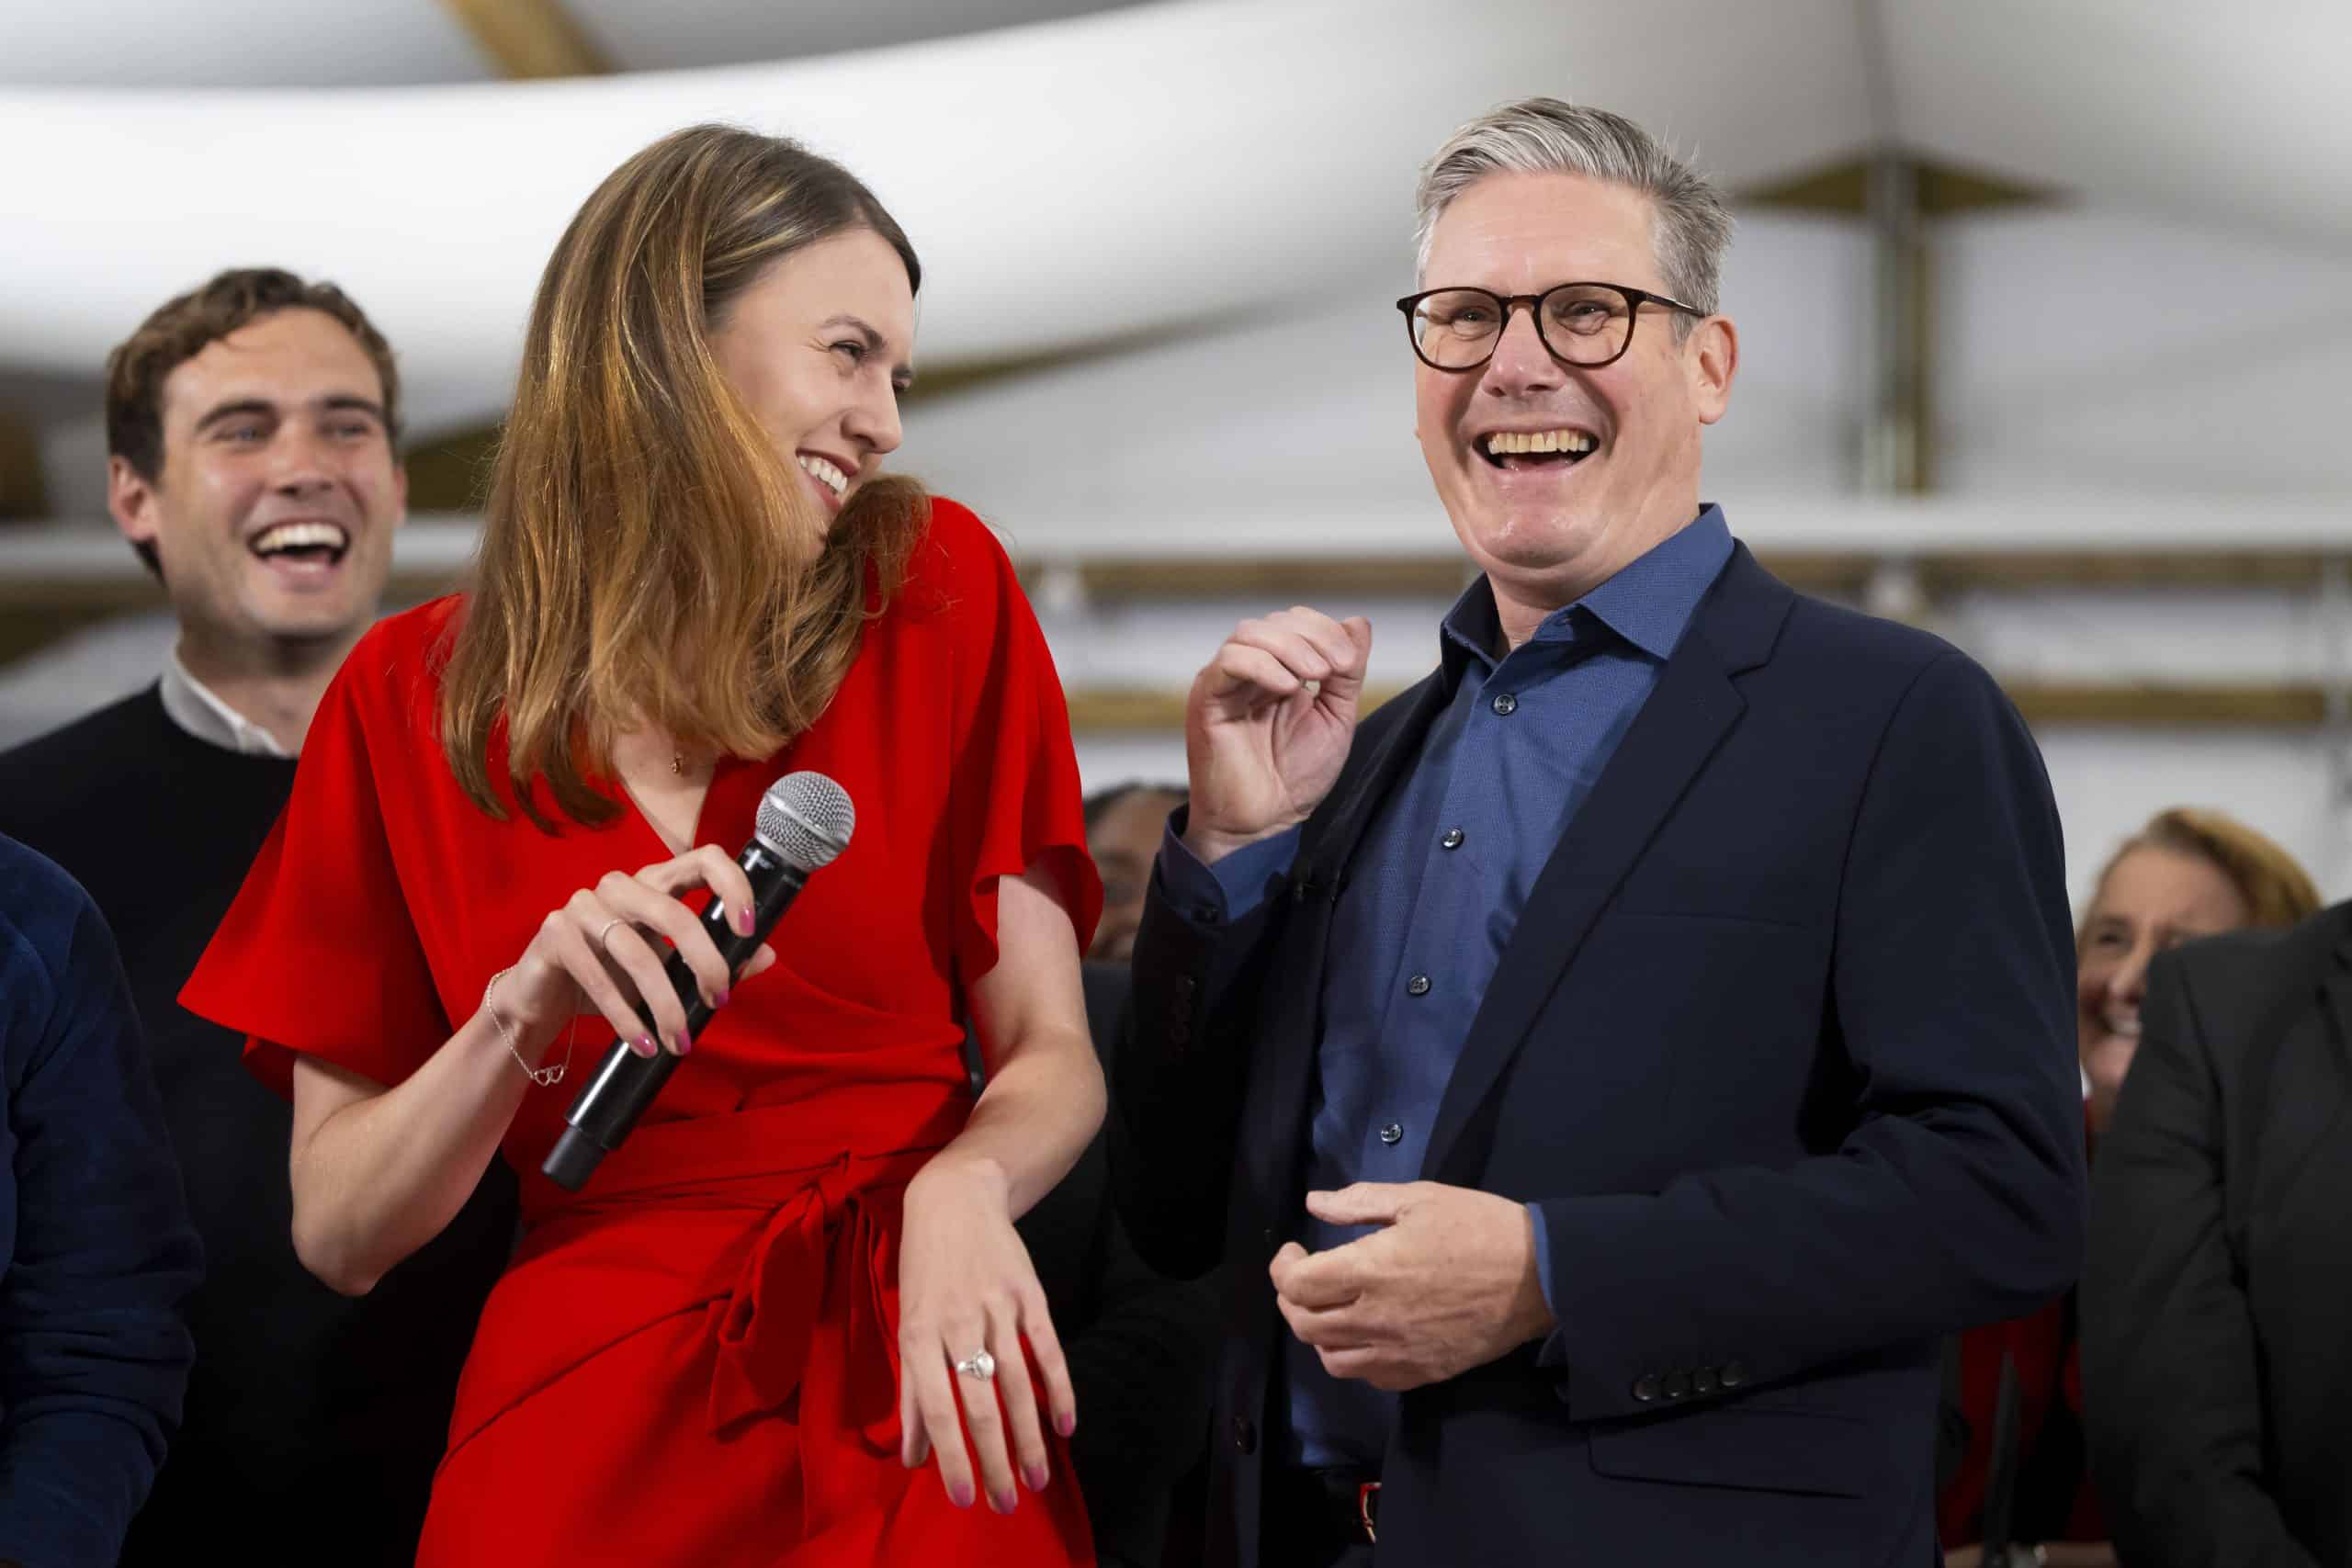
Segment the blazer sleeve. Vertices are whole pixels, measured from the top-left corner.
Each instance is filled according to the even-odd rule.
[[[67,883],[81,906],[43,1027],[28,1049],[10,1043],[6,1111],[15,1190],[14,1256],[0,1277],[0,1555],[36,1567],[113,1563],[132,1515],[146,1497],[177,1421],[194,1352],[183,1310],[201,1274],[201,1255],[113,942],[94,905]]]
[[[2153,964],[2142,1010],[2143,1034],[2109,1128],[2100,1144],[2093,1182],[2091,1240],[2081,1294],[2086,1422],[2093,1477],[2120,1556],[2131,1564],[2167,1568],[2225,1562],[2248,1568],[2316,1568],[2316,1560],[2292,1538],[2265,1483],[2257,1338],[2248,1301],[2240,1283],[2224,1225],[2224,1105],[2188,964],[2167,954]]]
[[[1536,1203],[1556,1266],[1560,1330],[1543,1347],[1538,1364],[1564,1371],[1561,1392],[1579,1416],[1603,1417],[1645,1410],[1629,1391],[1643,1377],[1699,1362],[1740,1369],[1739,1386],[1771,1383],[1864,1351],[2031,1311],[2073,1283],[2081,1259],[2085,1176],[2072,1017],[2073,958],[2057,815],[2037,750],[2016,712],[1985,671],[1954,651],[1928,663],[1891,714],[1864,785],[1840,886],[1825,1029],[1842,1049],[1855,1083],[1849,1129],[1837,1148],[1782,1168],[1736,1167],[1693,1171],[1654,1193],[1567,1197]]]

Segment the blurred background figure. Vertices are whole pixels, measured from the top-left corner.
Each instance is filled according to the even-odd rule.
[[[178,1562],[193,1542],[233,1542],[261,1561],[294,1560],[334,1520],[355,1563],[411,1562],[472,1325],[513,1243],[512,1175],[497,1168],[450,1230],[364,1300],[343,1298],[303,1269],[293,1249],[288,1166],[291,1110],[239,1065],[240,1037],[187,1012],[176,998],[289,795],[312,713],[347,651],[377,615],[404,506],[398,376],[390,344],[341,290],[273,268],[230,270],[157,308],[107,360],[107,495],[115,523],[169,601],[178,627],[157,680],[65,728],[0,756],[0,828],[55,857],[87,886],[118,937],[209,1271],[189,1307],[198,1356],[180,1435],[124,1554],[126,1563]]]
[[[2192,939],[2244,928],[2281,929],[2304,919],[2320,908],[2321,897],[2305,869],[2275,840],[2217,810],[2178,807],[2159,813],[2117,852],[2099,877],[2078,936],[2078,1027],[2088,1122],[2094,1140],[2106,1127],[2140,1040],[2149,964],[2159,954]]]
[[[2083,1383],[2091,1472],[2120,1559],[2132,1568],[2181,1568],[2219,1563],[2306,1568],[2352,1562],[2352,1249],[2345,1244],[2352,1197],[2352,905],[2340,904],[2287,931],[2233,933],[2159,956],[2150,969],[2134,1058],[2100,1138],[2093,1174],[2090,1246],[2080,1292]]]
[[[1131,953],[1153,865],[1170,814],[1187,798],[1184,785],[1127,782],[1090,795],[1083,804],[1089,851],[1104,883],[1104,908],[1088,958],[1125,965]]]
[[[2245,928],[2278,931],[2315,913],[2320,897],[2303,868],[2274,840],[2218,810],[2182,807],[2161,811],[2114,852],[2097,881],[2078,929],[2077,1028],[2086,1089],[2086,1133],[2094,1159],[2142,1035],[2142,1011],[2151,961],[2188,941]],[[2042,1546],[2047,1562],[2061,1568],[2098,1568],[2116,1562],[2098,1503],[2086,1473],[2077,1297],[2073,1292],[2030,1317],[1980,1328],[1960,1337],[1960,1381],[1967,1444],[1939,1503],[1949,1568],[1975,1568],[1992,1456],[1996,1405],[2004,1354],[2016,1365],[2020,1393],[2017,1472],[2010,1516],[2014,1540]]]
[[[1198,1562],[1212,1386],[1221,1333],[1216,1279],[1176,1280],[1157,1272],[1137,1254],[1111,1197],[1104,1138],[1098,1133],[1068,1177],[1017,1223],[1060,1332],[1082,1418],[1070,1441],[1071,1458],[1086,1502],[1095,1551],[1102,1568],[1147,1568]],[[1125,957],[1115,964],[1091,959],[1082,967],[1089,1023],[1108,1079],[1131,985]]]
[[[192,1353],[181,1306],[200,1275],[200,1251],[172,1162],[133,1009],[106,924],[85,893],[53,863],[0,836],[0,1121],[6,1123],[6,1158],[0,1158],[0,1561],[26,1568],[106,1568],[116,1562],[129,1520],[149,1490],[178,1418]]]

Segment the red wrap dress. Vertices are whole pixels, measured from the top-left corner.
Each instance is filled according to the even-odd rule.
[[[460,1388],[422,1541],[421,1563],[781,1565],[1091,1562],[1084,1509],[1057,1439],[1054,1483],[1007,1516],[950,1506],[933,1464],[910,1473],[898,1461],[897,1262],[904,1184],[963,1125],[971,1103],[960,1054],[959,987],[996,963],[996,882],[1041,864],[1057,879],[1083,945],[1099,910],[1064,700],[1044,640],[1001,546],[969,511],[941,499],[900,592],[867,627],[853,668],[819,723],[774,758],[719,763],[694,838],[732,852],[749,837],[761,793],[787,770],[820,769],[844,785],[857,810],[854,841],[803,892],[771,939],[783,962],[735,990],[629,1139],[575,1196],[538,1175],[564,1112],[608,1042],[590,1019],[565,1082],[530,1089],[503,1144],[521,1177],[525,1230],[514,1261],[488,1301]],[[474,1013],[492,973],[515,961],[545,914],[610,870],[632,871],[672,852],[628,800],[612,822],[548,835],[519,817],[497,822],[464,797],[438,747],[435,712],[437,657],[459,602],[446,598],[387,620],[363,638],[337,676],[308,733],[291,800],[183,997],[189,1009],[246,1034],[248,1066],[285,1093],[297,1053],[397,1086]]]

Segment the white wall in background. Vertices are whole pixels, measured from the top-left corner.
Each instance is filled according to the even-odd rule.
[[[2118,844],[2160,809],[2182,805],[2220,807],[2271,836],[2300,859],[2330,901],[2352,895],[2352,800],[2334,782],[2331,747],[2311,732],[2127,730],[2058,727],[2037,733],[2064,826],[2069,898],[2079,913],[2098,871]],[[1081,774],[1090,791],[1133,779],[1182,781],[1185,776],[1182,737],[1155,735],[1082,736],[1077,747]]]
[[[1938,487],[1961,494],[2040,493],[2085,488],[2243,497],[2244,505],[2216,508],[2215,533],[2260,512],[2259,498],[2333,491],[2352,500],[2352,442],[2345,438],[2352,400],[2352,257],[2346,251],[2112,209],[2041,209],[1984,214],[1937,226]]]

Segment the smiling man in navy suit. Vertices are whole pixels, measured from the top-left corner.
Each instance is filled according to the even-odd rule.
[[[1436,630],[1437,671],[1358,725],[1372,626],[1300,607],[1242,624],[1193,682],[1187,716],[1191,805],[1171,818],[1141,928],[1112,1149],[1123,1211],[1143,1254],[1171,1274],[1232,1263],[1208,1528],[1214,1561],[1248,1564],[1930,1562],[1939,1337],[2033,1308],[2068,1285],[2080,1261],[2084,1176],[2070,1014],[2073,963],[2058,821],[2036,747],[1990,677],[1939,640],[1799,596],[1762,570],[1699,494],[1702,431],[1726,411],[1738,342],[1716,299],[1729,221],[1717,192],[1639,128],[1614,115],[1537,98],[1465,125],[1423,171],[1419,285],[1405,300],[1421,450],[1476,580]]]

